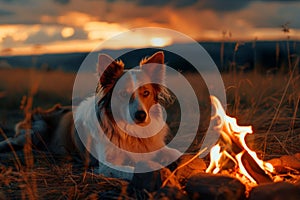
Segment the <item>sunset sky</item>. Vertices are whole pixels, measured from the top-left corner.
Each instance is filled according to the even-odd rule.
[[[150,26],[169,28],[183,33],[198,41],[219,41],[223,39],[234,41],[241,40],[271,40],[284,39],[288,36],[283,33],[281,26],[287,22],[290,29],[289,35],[292,40],[300,40],[300,1],[292,0],[252,0],[167,0],[163,1],[157,0],[39,0],[0,0],[0,55],[30,54],[43,53],[66,52],[89,51],[96,47],[100,42],[124,31],[136,28]],[[154,37],[147,34],[133,37],[140,39],[141,45],[165,45],[176,42],[167,37]],[[120,41],[118,48],[129,47],[136,42],[132,41]]]

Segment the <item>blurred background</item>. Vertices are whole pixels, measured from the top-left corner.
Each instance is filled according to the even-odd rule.
[[[226,1],[216,0],[169,0],[163,1],[129,0],[53,0],[36,1],[32,0],[0,0],[0,49],[2,55],[23,55],[49,53],[88,52],[97,46],[100,42],[129,29],[138,27],[155,26],[173,29],[188,35],[196,40],[203,42],[238,41],[263,41],[286,40],[288,34],[292,40],[298,40],[300,36],[300,26],[299,17],[300,2],[296,0],[259,0],[249,1],[245,0],[239,1],[230,0]],[[175,42],[167,38],[151,38],[151,35],[138,35],[133,45],[127,41],[120,41],[119,47],[107,47],[111,48],[122,48],[134,45],[167,45]]]
[[[264,138],[272,131],[278,133],[275,139],[273,136],[269,146],[270,154],[298,151],[300,138],[296,132],[300,128],[299,109],[299,90],[300,16],[300,1],[294,0],[236,0],[168,0],[164,1],[152,0],[47,0],[40,1],[30,0],[0,0],[0,125],[10,128],[33,108],[38,107],[48,108],[57,103],[65,105],[70,105],[72,101],[72,92],[73,84],[77,71],[85,57],[102,42],[116,35],[134,28],[151,26],[173,29],[189,36],[200,43],[208,52],[221,72],[226,88],[228,113],[235,115],[241,124],[252,124],[255,130]],[[125,49],[146,48],[158,48],[172,45],[180,48],[186,46],[185,41],[179,41],[166,35],[156,36],[149,34],[136,34],[133,30],[132,35],[133,40],[122,40],[116,45],[108,45],[104,46],[106,53],[111,54]],[[178,62],[170,54],[166,56],[166,61],[175,63],[178,71],[188,74],[192,73],[189,67]],[[128,62],[135,61],[146,55],[129,58]],[[190,82],[198,85],[197,79],[190,78]]]

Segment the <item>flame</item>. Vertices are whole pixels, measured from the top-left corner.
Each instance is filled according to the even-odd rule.
[[[220,166],[219,162],[222,155],[220,152],[221,148],[218,144],[213,147],[212,148],[210,152],[210,156],[211,160],[210,164],[207,169],[206,171],[209,172],[211,172],[215,174],[219,172],[220,170]]]
[[[253,134],[252,127],[250,126],[239,126],[236,119],[227,115],[226,114],[221,104],[217,98],[213,96],[211,96],[212,105],[215,110],[215,114],[211,118],[211,120],[217,120],[217,125],[213,128],[221,134],[221,138],[217,144],[211,149],[210,154],[210,158],[211,160],[206,172],[214,173],[215,174],[220,172],[226,163],[230,160],[234,163],[237,170],[242,176],[243,178],[247,177],[248,181],[249,179],[251,183],[258,184],[254,177],[252,177],[244,165],[242,161],[242,157],[247,153],[249,154],[258,166],[262,169],[264,173],[271,177],[271,173],[275,171],[272,165],[258,158],[257,154],[248,147],[245,141],[246,134]],[[237,149],[240,151],[236,153]],[[234,149],[234,144],[236,148]]]

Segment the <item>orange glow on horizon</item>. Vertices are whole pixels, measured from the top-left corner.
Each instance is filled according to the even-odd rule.
[[[90,16],[83,14],[82,19],[78,20],[71,23],[72,17],[75,16],[81,16],[82,13],[71,12],[73,13],[68,13],[64,16],[59,16],[57,20],[61,20],[64,22],[71,22],[70,26],[52,25],[22,25],[18,24],[14,25],[0,25],[0,49],[1,55],[16,55],[33,54],[56,53],[79,52],[87,52],[92,50],[104,42],[105,44],[104,48],[111,49],[154,47],[162,47],[183,41],[178,41],[170,36],[158,33],[153,35],[145,33],[145,35],[139,35],[132,32],[131,39],[119,37],[119,40],[115,42],[106,42],[109,39],[121,33],[130,30],[123,25],[116,23],[111,23],[93,20]],[[216,42],[225,40],[226,41],[234,42],[241,41],[245,42],[248,41],[279,40],[286,40],[287,36],[280,28],[254,28],[250,30],[238,30],[232,31],[232,37],[223,39],[222,35],[222,31],[214,30],[203,30],[196,39],[199,41],[212,41]],[[291,29],[288,34],[292,40],[300,40],[300,29]],[[86,38],[77,39],[75,33],[75,28],[83,30],[81,37],[85,35]],[[68,40],[60,40],[55,36],[59,34],[64,38],[68,38]],[[35,46],[40,46],[39,51],[36,50]],[[38,42],[34,43],[35,37],[36,37]],[[72,24],[77,26],[72,26]]]
[[[92,21],[87,23],[83,26],[85,31],[88,33],[88,39],[91,40],[95,40],[99,39],[103,40],[108,39],[114,36],[115,35],[122,33],[122,32],[127,30],[120,25],[116,23],[112,23],[96,21]]]
[[[150,39],[150,42],[152,46],[157,47],[163,47],[171,44],[172,42],[170,38],[156,37],[154,37]]]

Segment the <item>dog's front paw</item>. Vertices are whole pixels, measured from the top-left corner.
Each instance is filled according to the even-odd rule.
[[[159,163],[164,166],[168,165],[177,160],[182,154],[182,153],[175,149],[166,147],[160,150],[159,150],[154,159],[154,161]]]
[[[95,172],[99,174],[101,174],[107,177],[116,178],[127,180],[132,180],[134,171],[134,167],[128,166],[118,166],[110,167],[106,165],[102,164],[100,164],[98,169]]]

